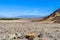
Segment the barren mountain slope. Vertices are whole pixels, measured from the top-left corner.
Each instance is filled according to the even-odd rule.
[[[53,21],[55,23],[60,23],[60,9],[59,9],[55,11],[51,14],[43,19],[43,21],[48,21],[52,22]]]

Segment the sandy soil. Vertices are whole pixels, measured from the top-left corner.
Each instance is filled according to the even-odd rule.
[[[0,22],[0,40],[27,40],[27,39],[23,37],[23,39],[19,38],[20,39],[15,38],[17,39],[14,39],[10,37],[9,36],[9,35],[12,36],[16,33],[18,34],[25,35],[31,32],[35,33],[36,35],[34,39],[35,40],[40,40],[38,39],[43,40],[60,40],[60,24],[54,23],[47,24],[47,23],[34,22],[2,22],[4,21]],[[43,34],[42,37],[43,38],[38,37],[39,34]]]

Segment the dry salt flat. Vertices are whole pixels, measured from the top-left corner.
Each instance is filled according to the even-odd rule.
[[[46,23],[34,22],[0,22],[0,40],[29,40],[25,38],[25,34],[26,35],[29,33],[35,33],[35,36],[33,40],[60,40],[60,24],[56,23],[48,23],[50,24]]]

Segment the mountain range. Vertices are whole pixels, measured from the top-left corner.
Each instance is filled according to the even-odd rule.
[[[42,18],[46,16],[36,15],[24,15],[22,16],[18,16],[15,18]]]

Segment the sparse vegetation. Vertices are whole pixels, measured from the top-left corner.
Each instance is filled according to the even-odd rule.
[[[18,18],[0,18],[0,20],[18,20]]]

